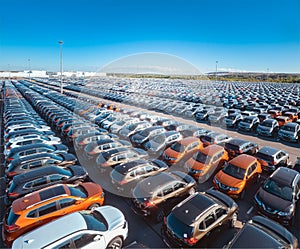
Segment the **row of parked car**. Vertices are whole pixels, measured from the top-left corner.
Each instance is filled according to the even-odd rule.
[[[108,167],[113,168],[110,172],[113,185],[122,192],[127,184],[134,182],[130,190],[133,196],[132,207],[135,212],[144,216],[154,217],[158,221],[165,219],[163,232],[172,242],[177,241],[177,245],[196,246],[202,237],[223,223],[233,224],[237,217],[237,204],[229,197],[244,197],[246,186],[258,179],[263,170],[268,172],[276,170],[261,187],[254,198],[261,213],[285,224],[291,224],[295,213],[295,205],[299,197],[299,172],[281,166],[287,166],[289,156],[286,152],[269,147],[258,148],[257,144],[239,139],[232,139],[223,134],[216,134],[208,131],[201,134],[203,130],[186,127],[179,132],[176,128],[181,125],[168,120],[149,120],[146,114],[125,110],[109,111],[98,104],[95,109],[95,103],[83,106],[75,111],[89,121],[94,121],[103,129],[102,123],[109,125],[107,121],[111,122],[107,129],[116,123],[126,119],[130,120],[134,119],[136,123],[124,124],[118,131],[110,130],[119,136],[126,134],[125,130],[137,123],[150,123],[149,127],[144,127],[127,136],[130,142],[136,147],[148,150],[146,145],[153,141],[166,140],[166,134],[177,135],[176,140],[164,145],[156,154],[161,160],[155,159],[151,161],[146,160],[150,155],[144,152],[133,157],[134,149],[127,143],[125,147],[113,148],[109,146],[105,149],[102,145],[104,140],[90,141],[83,147],[76,145],[84,141],[86,137],[97,137],[97,135],[90,133],[73,137],[73,142],[78,150],[93,151],[93,153],[84,153],[86,159],[94,159],[97,166],[104,170]],[[205,193],[197,193],[197,181],[203,182],[209,179],[223,165],[225,166],[214,176],[213,181],[216,189]],[[257,227],[267,224],[264,228],[271,234],[277,229],[284,229],[261,217],[257,217],[250,224],[257,222]],[[197,199],[203,199],[204,207],[197,210],[178,208],[187,203],[189,207]],[[296,239],[287,231],[289,236],[281,238],[286,243],[297,246]],[[86,150],[90,147],[94,148],[96,144],[101,146],[95,150]],[[287,188],[293,198],[286,198]],[[183,215],[182,211],[178,211],[178,216],[173,215],[178,210],[184,210],[187,216]],[[168,170],[173,168],[176,163],[180,170]],[[289,179],[283,183],[281,179],[285,177]],[[187,230],[183,232],[178,233],[186,226]],[[282,207],[283,200],[287,202]],[[273,238],[273,243],[279,239]],[[276,187],[276,191],[269,186]],[[209,208],[211,212],[204,212]],[[215,139],[221,135],[221,139]],[[212,208],[219,205],[217,209]]]
[[[7,185],[6,198],[7,210],[3,219],[2,232],[2,241],[9,247],[18,248],[121,248],[128,233],[128,224],[122,212],[115,207],[104,205],[104,192],[101,186],[88,180],[88,173],[82,166],[78,165],[77,158],[72,154],[68,152],[68,147],[62,143],[61,139],[56,136],[49,125],[49,119],[43,119],[22,96],[26,96],[40,103],[40,107],[51,106],[48,99],[26,88],[15,82],[15,86],[6,80],[4,91],[5,96],[3,124],[4,132],[5,177]]]

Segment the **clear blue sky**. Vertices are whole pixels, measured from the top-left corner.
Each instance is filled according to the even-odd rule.
[[[205,72],[215,70],[215,60],[219,60],[219,68],[228,68],[253,71],[266,71],[268,67],[271,72],[300,72],[300,0],[145,0],[0,0],[1,13],[0,18],[0,70],[7,69],[9,64],[11,69],[28,69],[28,58],[30,58],[32,69],[38,69],[59,70],[59,40],[64,40],[63,50],[64,70],[96,70],[113,60],[128,55],[143,52],[159,52],[168,53],[181,57],[190,62]]]

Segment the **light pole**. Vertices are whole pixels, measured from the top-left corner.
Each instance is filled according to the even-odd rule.
[[[28,70],[29,78],[30,83],[31,81],[31,74],[30,76],[31,72],[31,66],[30,61],[32,60],[28,59],[29,71]]]
[[[218,61],[216,61],[216,72],[215,70],[216,74],[215,77],[216,75],[215,79],[217,80],[218,66]]]
[[[60,90],[61,94],[63,93],[63,89],[62,78],[62,69],[63,71],[62,64],[62,46],[64,43],[63,41],[59,41],[60,49]]]

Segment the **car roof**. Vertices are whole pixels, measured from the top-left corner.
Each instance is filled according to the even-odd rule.
[[[229,161],[230,164],[237,166],[240,168],[246,169],[246,168],[254,162],[258,160],[254,157],[250,155],[245,154],[241,154]]]
[[[199,138],[190,136],[190,137],[183,138],[183,139],[179,141],[177,142],[183,145],[188,145],[193,142],[200,141]]]
[[[223,147],[219,145],[213,144],[214,145],[210,145],[201,150],[201,152],[207,155],[211,155],[211,156],[215,154],[216,152],[223,151],[224,149]]]
[[[265,146],[263,147],[257,152],[265,154],[272,155],[276,154],[279,150],[280,151],[279,149],[269,146]]]
[[[149,161],[144,159],[138,159],[140,160],[136,160],[121,164],[116,166],[115,169],[117,172],[123,174],[129,171],[139,165],[143,165],[147,163],[149,163]]]
[[[296,171],[285,167],[279,167],[271,176],[270,178],[275,181],[284,185],[293,186],[293,182],[296,176],[300,174]]]
[[[238,138],[234,138],[229,141],[225,143],[227,144],[236,145],[236,146],[240,146],[246,143],[249,143],[249,141]]]
[[[217,204],[215,201],[204,194],[196,193],[195,195],[179,204],[174,208],[172,212],[176,218],[177,218],[182,221],[182,222],[190,225],[190,224],[194,223],[201,214],[212,207]]]

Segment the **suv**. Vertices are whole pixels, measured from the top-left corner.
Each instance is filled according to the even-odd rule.
[[[193,157],[188,160],[185,165],[185,169],[189,175],[193,176],[196,179],[201,183],[207,181],[211,176],[219,167],[223,166],[225,162],[229,159],[227,151],[221,146],[217,145],[210,145],[199,151],[194,154]]]
[[[242,121],[239,122],[238,126],[238,130],[249,131],[254,131],[256,130],[259,123],[259,118],[256,116],[247,116],[249,117],[245,117]]]
[[[104,193],[102,189],[98,184],[89,182],[85,183],[82,183],[78,185],[65,185],[61,184],[42,189],[42,190],[34,192],[14,201],[11,207],[7,212],[3,220],[2,232],[3,240],[7,245],[11,245],[12,241],[21,235],[56,218],[75,211],[90,209],[101,206],[104,201]]]
[[[232,158],[236,156],[241,154],[245,154],[254,155],[258,150],[258,144],[257,144],[254,142],[252,142],[245,140],[237,138],[233,138],[228,142],[226,142],[224,147],[227,151],[229,155],[230,158]]]
[[[295,236],[285,228],[276,222],[261,216],[254,216],[251,220],[246,223],[242,228],[234,237],[224,248],[226,249],[233,248],[285,248],[298,249],[298,242]]]
[[[268,136],[276,136],[277,133],[279,129],[279,125],[277,120],[275,119],[267,119],[260,123],[257,128],[257,132],[259,135]]]
[[[261,165],[255,157],[249,155],[243,154],[234,158],[228,162],[223,169],[218,172],[215,176],[213,182],[215,187],[221,191],[226,193],[232,197],[239,197],[243,199],[245,195],[246,188],[259,178],[262,172]]]
[[[146,121],[142,121],[134,124],[127,125],[124,127],[118,132],[120,136],[124,138],[128,138],[136,133],[141,130],[143,130],[152,126],[152,124]]]
[[[122,212],[118,209],[108,205],[100,207],[91,210],[87,210],[73,213],[64,216],[45,225],[39,227],[32,231],[21,236],[14,241],[12,245],[12,249],[29,248],[42,248],[46,249],[57,248],[80,248],[84,249],[93,248],[109,248],[122,249],[123,241],[127,238],[128,232],[128,224]]]
[[[195,194],[197,186],[195,180],[191,177],[182,172],[176,171],[171,172],[162,172],[150,177],[146,178],[138,183],[133,190],[132,208],[135,213],[145,216],[155,216],[157,221],[160,222],[163,218],[166,213],[170,211],[170,209],[189,195]]]
[[[279,167],[264,183],[260,188],[255,196],[255,203],[258,211],[267,216],[286,225],[292,225],[295,220],[294,217],[296,210],[296,204],[300,197],[300,175],[297,171],[287,168],[283,167]]]
[[[158,134],[162,134],[167,131],[165,129],[163,126],[153,126],[151,127],[150,127],[140,131],[132,136],[130,139],[133,145],[140,146],[142,146],[142,144],[148,141],[155,136],[160,135]]]
[[[240,123],[239,122],[243,120],[243,116],[239,113],[232,113],[234,114],[229,114],[223,121],[223,122],[226,126],[227,127],[238,127],[236,126]]]
[[[188,137],[176,142],[170,147],[164,151],[162,156],[164,161],[169,164],[173,164],[178,162],[182,159],[188,155],[190,155],[198,150],[203,148],[203,145],[199,138],[193,137]]]
[[[183,201],[174,207],[169,215],[165,219],[162,229],[163,240],[170,248],[187,247],[198,247],[201,242],[201,239],[209,235],[212,230],[220,226],[229,223],[233,227],[237,217],[238,206],[231,198],[222,193],[215,190],[209,190],[205,193],[196,193]]]
[[[225,134],[224,134],[217,132],[212,132],[202,137],[201,140],[203,143],[204,147],[213,144],[217,144],[223,146],[226,142],[230,141],[231,137],[230,137]]]
[[[287,166],[289,162],[288,161],[289,157],[288,153],[282,150],[268,146],[266,146],[262,148],[254,155],[259,159],[257,160],[261,163],[263,171],[273,171],[277,168],[281,166]]]
[[[300,140],[300,125],[296,123],[292,122],[291,122],[281,127],[281,128],[278,133],[278,135],[279,139],[288,141],[293,142],[299,142]]]

